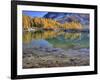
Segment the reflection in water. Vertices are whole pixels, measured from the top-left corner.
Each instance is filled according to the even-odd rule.
[[[23,35],[23,42],[25,43],[29,43],[32,39],[32,35],[31,37],[32,33],[30,32],[24,32]]]
[[[64,38],[67,39],[72,39],[72,40],[81,38],[81,33],[65,33]]]
[[[83,47],[88,48],[89,46],[89,33],[77,33],[73,32],[75,33],[70,32],[58,31],[60,32],[48,30],[46,31],[44,31],[40,30],[42,31],[28,32],[23,32],[23,47],[26,48],[35,47],[33,46],[38,47],[45,47],[43,46],[48,47],[52,47],[50,46],[54,47],[63,48],[63,49],[75,47],[81,47],[79,48]]]
[[[23,39],[24,43],[28,43],[32,40],[46,39],[49,39],[52,38],[50,39],[55,38],[61,36],[63,36],[65,40],[66,39],[72,39],[70,40],[79,39],[81,37],[81,33],[72,33],[60,31],[58,32],[47,30],[49,31],[42,31],[28,32],[24,32],[23,35]]]

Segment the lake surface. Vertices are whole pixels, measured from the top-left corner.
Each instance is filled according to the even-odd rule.
[[[71,32],[57,31],[48,30],[46,31],[40,30],[42,31],[29,31],[31,32],[25,31],[23,33],[23,47],[24,49],[27,48],[42,47],[42,48],[49,47],[60,48],[65,50],[68,49],[78,49],[85,48],[89,48],[89,33],[87,32],[77,32],[79,33],[75,32]]]
[[[89,55],[89,33],[87,32],[77,32],[79,33],[73,32],[56,31],[49,30],[45,31],[46,30],[42,31],[44,30],[40,31],[30,31],[32,32],[24,31],[23,34],[23,68],[27,69],[30,68],[37,68],[56,67],[73,66],[88,66],[90,64],[89,61],[90,60]]]

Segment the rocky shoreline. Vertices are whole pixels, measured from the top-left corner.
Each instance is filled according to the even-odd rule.
[[[64,50],[60,48],[46,47],[32,47],[34,48],[29,48],[23,49],[23,68],[27,69],[28,68],[37,68],[52,67],[62,67],[66,66],[64,67],[71,66],[85,66],[89,65],[89,50],[88,48],[74,49],[68,49]]]

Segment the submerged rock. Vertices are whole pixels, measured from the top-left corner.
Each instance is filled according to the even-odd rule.
[[[80,51],[78,52],[84,52],[89,53],[89,49],[87,48],[83,48],[78,50]]]

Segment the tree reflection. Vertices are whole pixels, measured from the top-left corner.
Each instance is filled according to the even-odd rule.
[[[65,39],[71,40],[78,39],[81,37],[81,33],[72,33],[70,32],[58,31],[59,32],[50,30],[45,31],[39,30],[41,31],[29,32],[24,32],[23,35],[23,41],[24,43],[28,43],[32,40],[46,39],[51,39],[56,38],[60,36],[64,36],[62,37]]]
[[[65,39],[69,39],[74,40],[72,39],[77,39],[81,38],[81,33],[65,33],[64,36]]]

